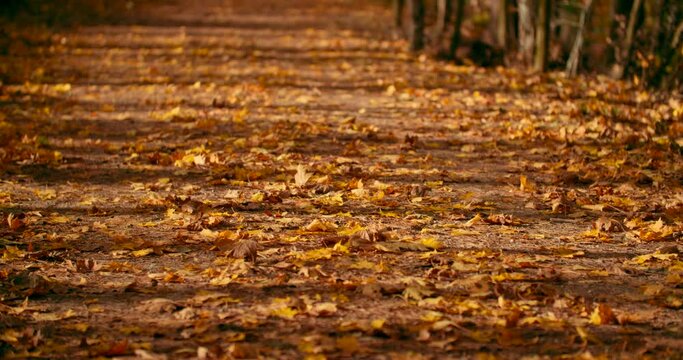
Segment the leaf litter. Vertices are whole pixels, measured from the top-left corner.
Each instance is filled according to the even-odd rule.
[[[411,358],[548,356],[594,358],[619,356],[674,357],[681,352],[683,193],[682,182],[683,106],[679,95],[651,93],[598,76],[569,80],[558,74],[529,74],[513,69],[482,69],[411,57],[404,42],[389,34],[390,12],[369,1],[341,7],[332,2],[277,3],[265,10],[245,0],[203,6],[183,1],[161,8],[140,6],[136,14],[150,26],[86,26],[53,34],[29,27],[12,28],[13,36],[27,43],[1,56],[0,117],[0,216],[0,352],[7,358],[46,357],[67,353],[76,358],[135,356],[143,358]],[[301,10],[301,26],[279,27],[289,6]],[[212,26],[213,22],[231,24],[240,21],[261,26]],[[184,28],[163,25],[187,22]],[[203,17],[209,9],[216,19]]]

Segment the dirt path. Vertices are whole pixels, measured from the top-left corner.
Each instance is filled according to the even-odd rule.
[[[24,30],[6,55],[0,55],[0,172],[0,209],[4,220],[0,232],[0,354],[9,358],[85,358],[103,356],[154,358],[321,358],[436,359],[491,355],[504,358],[539,355],[577,357],[678,358],[683,350],[683,264],[680,259],[683,212],[681,99],[656,96],[602,79],[568,80],[559,75],[539,76],[513,71],[453,66],[405,54],[406,44],[386,28],[391,14],[373,2],[348,0],[246,1],[188,1],[134,10],[121,22],[52,33]]]

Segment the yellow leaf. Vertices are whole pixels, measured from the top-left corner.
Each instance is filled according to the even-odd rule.
[[[351,270],[352,269],[365,269],[370,270],[375,268],[376,264],[373,262],[363,259],[360,260],[350,265]]]
[[[283,306],[285,307],[279,307],[275,309],[271,310],[270,314],[287,320],[291,320],[300,312],[287,306]]]
[[[638,264],[643,264],[647,262],[650,262],[654,260],[669,261],[674,260],[678,258],[678,254],[674,253],[663,254],[657,253],[653,253],[651,254],[647,254],[638,256],[631,259],[631,262]]]
[[[2,260],[8,261],[17,259],[22,258],[26,255],[26,252],[22,251],[22,250],[15,246],[6,246],[4,250],[2,252]]]
[[[430,237],[428,238],[424,238],[420,240],[420,243],[425,246],[431,249],[436,250],[443,248],[443,243],[439,240],[436,238]]]
[[[365,228],[359,224],[355,222],[353,222],[352,227],[347,227],[343,228],[338,231],[337,232],[338,235],[343,236],[348,236],[353,235],[360,231],[364,230]]]
[[[503,273],[495,275],[492,276],[492,280],[495,282],[508,281],[517,281],[526,279],[526,274],[517,272],[513,272],[511,273]]]
[[[435,322],[441,320],[443,316],[443,313],[435,311],[429,311],[422,315],[420,319],[427,322]]]
[[[50,224],[62,224],[67,223],[71,220],[68,217],[64,216],[53,216],[47,219]]]
[[[241,332],[238,332],[234,333],[230,333],[221,337],[222,341],[231,342],[237,342],[244,341],[246,337],[246,334]]]
[[[179,117],[181,113],[181,108],[182,107],[178,106],[165,113],[164,113],[157,117],[161,120],[166,121],[170,121],[177,117]]]
[[[263,201],[266,195],[262,192],[257,192],[250,197],[250,201],[256,203],[264,202]]]
[[[378,330],[382,329],[386,321],[386,319],[375,319],[371,321],[370,325],[373,329]]]
[[[315,198],[314,201],[316,204],[330,206],[342,206],[344,203],[343,197],[342,193],[334,193],[326,195],[325,195]]]
[[[340,242],[334,245],[333,250],[334,252],[342,254],[349,254],[349,250],[348,246],[344,245]]]
[[[529,181],[526,175],[521,175],[520,178],[520,190],[526,192],[533,192],[535,189],[533,182]]]
[[[34,320],[39,321],[57,321],[66,319],[71,318],[77,316],[77,313],[73,309],[69,309],[63,313],[52,313],[40,314],[42,313],[33,314]]]
[[[590,318],[590,323],[596,325],[604,325],[609,324],[614,322],[616,318],[612,310],[608,305],[604,304],[599,304],[594,310]]]
[[[234,113],[233,114],[232,121],[238,124],[241,124],[245,122],[245,119],[249,112],[250,111],[246,108],[242,108],[242,109]]]
[[[154,252],[155,251],[151,248],[147,248],[145,249],[134,251],[131,254],[135,257],[143,257],[150,254]]]
[[[331,248],[323,248],[319,249],[311,250],[301,254],[297,254],[297,258],[301,260],[308,261],[314,261],[322,259],[330,259],[335,251]]]
[[[314,219],[314,220],[303,228],[303,230],[311,232],[324,232],[333,231],[337,229],[337,225],[331,222],[324,220]]]
[[[478,224],[482,223],[484,221],[481,215],[482,214],[477,213],[475,216],[464,224],[465,227],[471,227]]]
[[[53,86],[53,90],[57,92],[64,93],[69,92],[71,89],[71,85],[68,83],[65,83],[61,84],[56,84]]]
[[[399,217],[398,213],[394,212],[387,212],[380,210],[380,215],[384,217],[390,217],[397,218]]]
[[[224,286],[229,284],[239,277],[239,274],[233,273],[231,273],[230,269],[226,268],[216,276],[210,280],[210,284],[216,286]]]
[[[40,197],[41,200],[48,200],[55,199],[56,197],[56,191],[53,189],[46,189],[44,190],[36,190],[34,191],[36,195]]]

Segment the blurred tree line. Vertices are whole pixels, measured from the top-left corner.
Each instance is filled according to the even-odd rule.
[[[680,91],[683,87],[683,1],[679,0],[393,0],[395,23],[409,37],[411,50],[416,52],[427,50],[439,57],[486,66],[506,66],[527,67],[539,72],[562,69],[571,77],[580,71],[605,74],[621,79],[631,79],[636,83],[655,88]]]
[[[0,0],[0,55],[7,55],[12,47],[23,47],[35,45],[42,41],[34,37],[28,37],[13,30],[19,27],[51,28],[84,24],[115,23],[122,20],[122,15],[129,14],[134,10],[136,3],[132,0]]]
[[[131,0],[14,0],[0,0],[0,17],[6,20],[10,20],[16,22],[20,21],[34,23],[40,23],[41,25],[52,26],[79,24],[86,24],[99,21],[115,19],[119,15],[131,9],[135,6],[135,2]]]
[[[439,57],[486,66],[507,66],[526,67],[539,71],[564,69],[569,76],[582,72],[607,74],[615,78],[630,79],[637,83],[655,88],[681,91],[683,85],[683,0],[390,0],[394,2],[395,22],[410,40],[411,51],[429,50]],[[8,22],[36,22],[48,26],[120,20],[122,14],[130,13],[138,1],[130,0],[0,0],[0,54],[6,52],[12,41],[12,35],[4,25]]]

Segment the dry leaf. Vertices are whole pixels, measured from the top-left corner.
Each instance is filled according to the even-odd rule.
[[[311,173],[306,173],[306,168],[302,165],[298,165],[297,167],[297,171],[295,175],[295,184],[299,187],[303,187],[308,181],[312,175]]]
[[[243,239],[238,242],[226,255],[235,258],[249,260],[255,262],[257,258],[258,247],[258,243],[256,241],[248,239]]]

